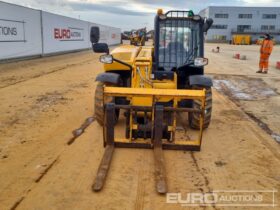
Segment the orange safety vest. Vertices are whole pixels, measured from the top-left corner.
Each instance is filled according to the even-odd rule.
[[[260,49],[260,53],[263,54],[270,55],[272,51],[273,47],[273,43],[272,40],[263,40],[263,42]]]
[[[263,40],[263,42],[260,49],[260,56],[259,69],[264,69],[266,72],[269,66],[269,57],[272,51],[273,47],[273,42],[270,40]]]

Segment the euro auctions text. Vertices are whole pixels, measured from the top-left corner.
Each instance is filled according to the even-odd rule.
[[[233,206],[239,207],[244,206],[244,207],[248,206],[253,207],[277,207],[277,202],[275,199],[276,190],[215,190],[215,191],[203,193],[199,192],[187,193],[167,193],[166,197],[166,201],[168,204],[172,204],[184,206],[188,207],[193,206],[230,206],[235,207]]]
[[[54,39],[60,40],[63,41],[67,40],[70,41],[80,41],[84,39],[83,34],[83,29],[81,28],[72,28],[71,27],[64,29],[58,28],[54,28]]]

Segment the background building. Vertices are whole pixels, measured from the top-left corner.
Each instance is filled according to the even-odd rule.
[[[211,6],[199,12],[202,17],[209,17],[214,20],[214,24],[208,32],[206,39],[209,42],[229,42],[234,34],[243,34],[250,35],[252,43],[255,43],[260,36],[264,33],[268,33],[272,35],[276,42],[280,43],[280,7],[229,7]]]

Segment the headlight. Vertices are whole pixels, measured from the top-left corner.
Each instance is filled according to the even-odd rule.
[[[101,55],[100,58],[100,62],[107,64],[109,64],[113,63],[113,56],[111,55]]]
[[[199,67],[204,66],[208,64],[208,59],[207,58],[203,58],[197,57],[199,58],[195,58],[194,63],[195,66]]]
[[[193,18],[193,20],[197,21],[201,20],[201,19],[200,15],[195,15],[191,18]]]

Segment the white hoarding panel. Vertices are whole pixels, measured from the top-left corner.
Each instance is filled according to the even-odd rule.
[[[107,26],[99,25],[98,25],[100,29],[100,41],[98,42],[107,43],[109,46],[109,33],[108,28]]]
[[[89,48],[89,37],[88,22],[83,21],[58,15],[53,14],[45,12],[42,13],[43,21],[43,50],[44,54],[47,54],[68,51],[77,50],[82,49]]]
[[[94,26],[98,26],[100,30],[100,38],[99,42],[102,43],[107,43],[109,45],[113,45],[120,44],[121,40],[121,29],[112,27],[99,24],[89,23],[89,30],[90,32],[90,27]]]
[[[86,49],[91,47],[90,38],[90,26],[100,26],[100,41],[108,44],[109,45],[115,45],[120,43],[121,37],[121,30],[117,28],[101,25],[67,17],[32,9],[8,3],[0,2],[0,60],[23,57],[41,55],[85,49]]]
[[[0,3],[0,60],[14,58],[29,56],[38,55],[42,53],[41,28],[40,11],[27,8],[7,3],[1,2]]]
[[[110,37],[109,41],[110,45],[113,45],[120,44],[121,40],[121,30],[117,28],[109,27],[109,39]]]

